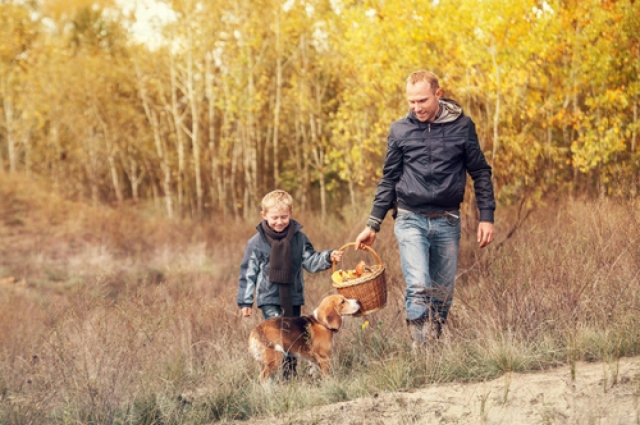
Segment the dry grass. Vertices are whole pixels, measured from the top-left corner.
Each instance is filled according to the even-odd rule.
[[[640,325],[637,320],[640,305],[640,216],[636,202],[570,201],[542,207],[509,239],[486,250],[473,249],[473,235],[464,235],[460,272],[451,319],[444,339],[418,355],[412,355],[404,323],[403,288],[395,241],[388,221],[374,247],[386,263],[391,296],[387,308],[365,319],[349,319],[337,337],[332,376],[318,383],[302,379],[266,390],[257,383],[257,368],[246,352],[246,336],[260,318],[240,319],[235,304],[238,267],[247,240],[258,221],[195,224],[141,216],[133,211],[96,209],[62,200],[36,185],[18,179],[0,183],[0,336],[0,424],[198,424],[286,412],[378,392],[414,388],[430,383],[486,379],[507,372],[541,369],[583,360],[605,360],[640,354]],[[313,215],[298,217],[317,250],[335,248],[355,238],[367,211],[361,211],[322,223]],[[307,276],[307,314],[331,289],[328,272]],[[513,223],[506,208],[498,214],[499,234],[504,234]]]

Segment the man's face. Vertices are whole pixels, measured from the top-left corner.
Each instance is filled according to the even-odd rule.
[[[439,88],[434,91],[428,82],[422,81],[413,84],[408,83],[406,88],[407,98],[410,108],[414,113],[417,119],[422,122],[433,122],[439,111],[439,100],[442,95],[442,90]]]
[[[262,218],[267,221],[268,226],[272,229],[277,232],[281,232],[286,229],[290,222],[291,216],[291,211],[287,208],[279,208],[277,207],[269,209],[267,212],[261,212]]]

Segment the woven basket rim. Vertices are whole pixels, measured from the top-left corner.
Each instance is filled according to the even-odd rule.
[[[369,282],[377,278],[384,273],[385,269],[383,265],[381,268],[372,273],[365,276],[362,276],[358,278],[348,280],[348,281],[340,283],[332,282],[334,288],[345,288]]]
[[[363,250],[367,251],[368,253],[372,255],[380,267],[384,268],[384,266],[381,259],[377,253],[370,246],[364,245],[363,246]],[[345,251],[345,249],[351,246],[356,246],[355,242],[351,242],[342,246],[338,251]],[[332,261],[332,272],[336,271],[335,270],[335,267],[337,263],[336,261]]]

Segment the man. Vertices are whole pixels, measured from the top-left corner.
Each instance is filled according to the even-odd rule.
[[[489,245],[494,239],[494,218],[495,202],[490,168],[481,150],[473,121],[463,113],[462,108],[457,102],[444,98],[436,76],[431,71],[419,70],[407,77],[406,94],[410,109],[409,115],[391,124],[382,178],[378,186],[370,216],[365,228],[356,239],[356,250],[371,245],[387,212],[391,209],[397,209],[394,230],[399,246],[402,270],[406,284],[406,318],[411,330],[414,347],[424,344],[428,337],[439,337],[452,303],[461,227],[459,210],[464,194],[467,173],[472,177],[480,216],[477,237],[480,248]]]

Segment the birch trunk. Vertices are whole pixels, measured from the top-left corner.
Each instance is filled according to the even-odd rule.
[[[302,128],[300,113],[296,113],[295,120],[295,139],[292,144],[293,156],[295,160],[296,171],[299,176],[302,176],[302,181],[297,191],[297,199],[299,199],[300,206],[300,210],[304,212],[308,207],[308,189],[305,184],[304,173],[304,151],[307,145],[305,142],[306,136]],[[295,111],[299,111],[298,107]]]
[[[183,215],[184,197],[184,189],[183,185],[185,165],[184,140],[184,134],[182,130],[182,123],[184,118],[184,114],[180,112],[178,105],[177,92],[178,91],[175,64],[172,56],[171,55],[170,64],[171,98],[171,104],[169,108],[173,121],[173,126],[176,137],[178,160],[177,187],[178,193],[178,214],[181,218]]]
[[[636,147],[637,136],[638,120],[638,95],[637,91],[634,95],[633,116],[633,128],[631,144],[631,149],[632,155],[635,155]],[[634,183],[634,188],[637,193],[638,180],[640,180],[640,171],[638,171],[638,177],[633,179]]]
[[[193,53],[193,49],[189,48],[187,55],[187,79],[186,90],[190,105],[191,117],[191,129],[187,131],[192,143],[192,151],[194,170],[194,176],[196,187],[196,216],[199,221],[202,218],[203,206],[203,192],[201,170],[200,137],[199,127],[200,123],[199,109],[197,99],[196,88],[194,84],[195,74]],[[190,25],[188,28],[188,36],[190,40],[190,46],[193,46],[193,34]]]
[[[154,208],[157,209],[159,208],[159,192],[156,180],[156,176],[154,170],[151,165],[147,157],[143,157],[143,165],[144,169],[149,176],[150,185],[151,185],[153,200]]]
[[[13,101],[11,97],[7,92],[7,84],[6,80],[3,88],[4,94],[3,100],[6,132],[6,137],[8,153],[9,167],[9,171],[12,175],[17,172],[17,165],[18,159],[15,135],[15,126],[13,113]]]
[[[237,167],[237,160],[236,153],[237,143],[231,143],[231,130],[232,114],[230,104],[231,97],[229,84],[227,78],[222,78],[222,86],[226,108],[225,106],[221,127],[222,130],[218,153],[219,158],[224,159],[229,158],[229,166],[220,164],[219,185],[219,203],[223,211],[223,219],[226,219],[227,213],[232,212],[237,219],[237,200],[235,197],[235,175]]]
[[[109,168],[112,184],[115,192],[118,205],[122,204],[124,200],[123,194],[119,179],[115,158],[118,148],[112,135],[109,127],[100,114],[99,109],[94,105],[92,109],[96,120],[102,128],[102,133],[105,143]]]
[[[52,119],[50,132],[47,139],[50,145],[49,152],[50,150],[50,166],[52,177],[54,191],[59,191],[60,187],[60,164],[62,154],[60,146],[59,135],[59,123],[57,119]]]
[[[95,133],[95,129],[91,127],[89,130],[88,135],[84,138],[85,144],[85,152],[87,156],[87,160],[85,163],[85,167],[89,181],[92,205],[97,208],[99,200],[98,179],[98,161],[97,136]]]
[[[314,159],[316,163],[316,168],[318,171],[318,179],[320,187],[321,218],[325,221],[326,215],[326,186],[324,168],[320,164],[324,164],[324,152],[317,148],[313,150]]]
[[[208,126],[209,150],[211,161],[211,184],[210,186],[211,200],[215,209],[217,203],[219,208],[224,210],[223,197],[223,190],[221,186],[222,181],[219,168],[220,161],[218,144],[216,139],[215,124],[215,102],[216,98],[215,87],[215,79],[213,71],[211,56],[207,55],[205,59],[205,66],[206,82],[205,91],[208,102]]]
[[[351,177],[348,181],[348,185],[350,200],[353,212],[355,213],[357,208],[355,192],[354,187],[354,183],[352,178]]]
[[[239,216],[238,205],[237,191],[236,182],[236,177],[238,170],[238,166],[239,158],[242,152],[242,148],[240,143],[235,143],[231,146],[233,151],[231,161],[231,168],[229,186],[229,190],[231,193],[231,201],[232,213],[236,220]]]
[[[273,167],[274,187],[280,187],[279,166],[279,157],[278,153],[279,149],[279,127],[281,103],[282,79],[282,58],[281,45],[280,22],[280,10],[279,6],[276,10],[276,21],[275,34],[276,38],[275,42],[277,55],[276,60],[276,85],[274,111],[273,134]]]
[[[497,62],[495,47],[493,45],[491,49],[490,47],[490,52],[495,70],[496,82],[496,94],[495,92],[496,100],[493,121],[493,145],[491,163],[492,167],[495,162],[496,157],[499,144],[499,125],[501,94],[501,80],[500,69]],[[492,179],[494,175],[496,174],[492,174]]]
[[[325,149],[323,133],[322,108],[322,100],[326,88],[319,79],[320,77],[309,72],[308,43],[303,38],[301,51],[302,55],[302,64],[303,74],[306,78],[304,79],[305,91],[310,103],[307,103],[307,117],[310,133],[310,148],[312,152],[314,161],[314,167],[318,173],[318,178],[320,189],[321,219],[325,221],[327,212],[326,189],[326,178]]]
[[[250,101],[246,111],[247,117],[247,124],[240,127],[240,132],[242,136],[244,150],[245,186],[246,195],[243,205],[244,206],[243,215],[245,219],[249,219],[249,213],[253,211],[256,205],[257,179],[257,155],[256,150],[257,146],[257,136],[254,103],[256,98],[254,74],[254,64],[250,59],[247,71],[248,77],[248,90],[247,97]],[[247,57],[250,57],[250,51],[246,51]]]
[[[631,153],[635,153],[636,149],[638,121],[638,93],[635,93],[634,97],[633,112],[633,128],[631,142]]]
[[[112,182],[118,203],[120,206],[124,200],[122,189],[119,180],[116,164],[115,158],[113,153],[109,153],[108,158],[109,167],[111,176]]]
[[[137,204],[139,201],[139,188],[145,174],[145,170],[143,168],[141,173],[138,175],[138,163],[134,157],[130,155],[126,155],[126,157],[123,161],[123,168],[129,180],[131,188],[133,201]],[[153,185],[156,183],[152,181]]]
[[[26,129],[22,142],[23,146],[24,156],[24,167],[27,177],[31,176],[31,136],[32,132],[31,128]]]
[[[171,187],[171,170],[167,153],[166,143],[161,135],[160,124],[156,112],[151,105],[144,86],[144,80],[136,63],[136,72],[141,100],[146,117],[151,126],[156,150],[156,154],[160,162],[160,167],[163,173],[163,187],[166,213],[169,218],[173,218],[172,192]]]

